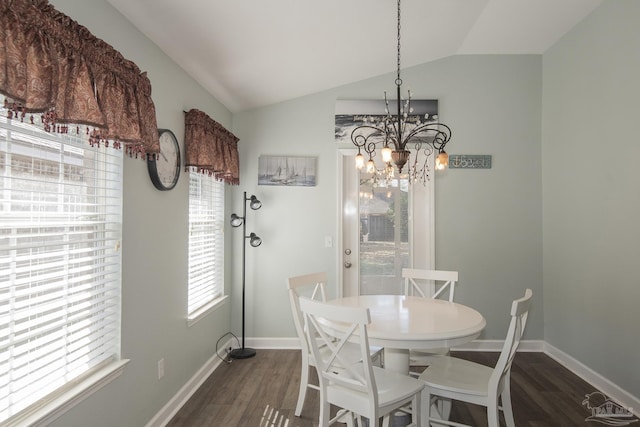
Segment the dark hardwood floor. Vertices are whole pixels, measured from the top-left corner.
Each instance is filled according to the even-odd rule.
[[[319,405],[317,391],[309,389],[301,418],[294,415],[300,378],[300,350],[258,350],[256,357],[221,365],[205,382],[169,423],[168,427],[218,426],[223,427],[241,426],[246,427],[316,427]],[[585,395],[597,390],[592,386],[578,377],[543,353],[520,352],[515,357],[511,372],[512,401],[516,426],[543,427],[587,426],[595,423],[584,421],[590,414],[582,404]],[[454,401],[451,420],[477,426],[487,426],[485,408]],[[488,365],[494,366],[499,353],[487,352],[455,352],[454,355]]]

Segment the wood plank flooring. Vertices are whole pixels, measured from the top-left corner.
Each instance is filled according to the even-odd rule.
[[[294,415],[300,379],[300,350],[258,350],[256,357],[221,365],[205,382],[169,423],[167,427],[236,427],[313,427],[317,426],[319,399],[317,391],[309,389],[301,418]],[[587,426],[595,424],[584,419],[591,414],[581,404],[586,394],[596,391],[594,387],[581,379],[543,353],[520,352],[515,356],[511,377],[512,401],[516,427],[556,427]],[[486,415],[483,407],[457,402],[453,403],[451,420],[477,426],[487,426]],[[493,366],[499,354],[492,352],[455,352],[454,355],[488,365]]]

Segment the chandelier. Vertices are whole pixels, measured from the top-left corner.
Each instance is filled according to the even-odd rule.
[[[361,170],[365,165],[365,154],[369,157],[366,161],[366,172],[385,176],[387,180],[395,177],[394,164],[399,175],[403,175],[403,168],[407,167],[406,172],[410,182],[420,181],[425,185],[429,178],[429,170],[428,163],[430,155],[437,151],[436,169],[441,170],[448,166],[448,156],[444,149],[451,137],[451,130],[447,125],[438,122],[437,115],[420,117],[413,122],[408,120],[412,112],[411,103],[411,92],[408,90],[408,99],[403,103],[401,96],[401,90],[402,80],[400,76],[401,26],[401,2],[398,0],[397,11],[397,77],[395,81],[397,94],[396,103],[396,115],[392,116],[386,91],[384,95],[385,105],[385,115],[381,117],[371,117],[366,119],[366,123],[355,128],[351,134],[352,143],[359,149],[356,158],[356,167]],[[383,170],[377,169],[374,161],[378,148],[385,166]],[[414,155],[409,148],[413,149]]]

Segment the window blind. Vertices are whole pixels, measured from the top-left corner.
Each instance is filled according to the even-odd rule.
[[[57,395],[120,356],[121,255],[120,250],[122,223],[122,151],[111,148],[92,147],[79,137],[47,133],[33,126],[2,117],[0,121],[0,424],[18,413]]]
[[[189,206],[188,303],[188,318],[194,318],[213,301],[224,295],[224,183],[207,174],[190,171],[189,176]]]

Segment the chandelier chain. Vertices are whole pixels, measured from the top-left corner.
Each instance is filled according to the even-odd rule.
[[[400,77],[400,70],[401,66],[400,62],[401,48],[401,0],[398,0],[397,5],[397,77],[396,84],[402,84],[402,81]]]

